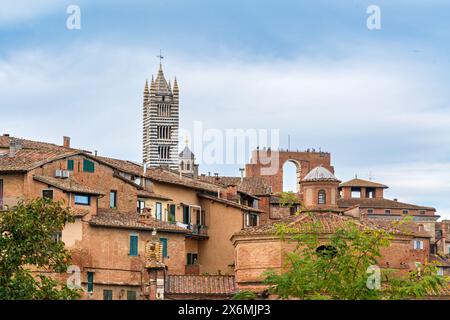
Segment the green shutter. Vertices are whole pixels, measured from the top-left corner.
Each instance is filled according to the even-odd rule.
[[[87,159],[83,159],[83,172],[94,172],[95,170],[94,163],[91,161]]]
[[[69,171],[73,171],[74,169],[74,160],[70,159],[67,161],[67,170]]]
[[[136,300],[136,291],[127,291],[127,300]]]
[[[138,236],[136,235],[131,235],[130,238],[130,256],[137,256],[138,254]]]
[[[167,239],[168,238],[160,238],[160,242],[162,243],[163,255],[163,257],[168,257]]]
[[[103,299],[106,300],[112,300],[112,290],[103,290]]]
[[[87,272],[87,291],[89,292],[93,292],[94,278],[94,273],[92,272]]]

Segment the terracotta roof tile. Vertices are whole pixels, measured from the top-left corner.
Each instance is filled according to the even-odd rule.
[[[211,192],[217,192],[219,188],[217,185],[210,183],[198,180],[183,176],[180,177],[179,173],[159,167],[160,168],[152,168],[147,170],[146,176],[152,180],[160,182],[178,185],[199,190],[203,190]]]
[[[153,230],[155,227],[157,231],[161,231],[179,233],[191,233],[191,231],[187,229],[181,227],[167,222],[154,219],[150,219],[145,222],[146,223],[138,221],[138,215],[131,213],[118,213],[114,211],[102,209],[99,209],[98,214],[92,217],[89,223],[94,226],[112,227],[119,228],[131,229],[148,230]]]
[[[329,212],[310,212],[308,213],[302,213],[282,219],[266,224],[255,227],[247,228],[235,233],[235,235],[273,235],[277,229],[277,224],[285,224],[303,233],[313,232],[312,231],[325,234],[329,234],[334,232],[338,229],[344,227],[348,221],[353,221],[362,228],[379,229],[385,230],[393,234],[402,235],[407,235],[421,237],[430,237],[427,233],[418,230],[418,225],[414,222],[399,224],[393,221],[383,221],[376,219],[370,219],[358,220],[348,216]]]
[[[382,198],[352,198],[350,199],[338,199],[338,206],[344,208],[350,207],[358,205],[362,208],[367,208],[396,209],[431,210],[435,211],[435,208],[430,207],[420,206],[400,202],[388,199]]]
[[[199,176],[200,180],[219,185],[223,187],[227,187],[231,185],[237,186],[239,191],[253,195],[259,196],[271,194],[271,186],[265,182],[264,178],[260,177],[244,177],[241,182],[241,177],[233,177],[221,176],[217,177],[213,176]]]
[[[365,187],[384,188],[389,188],[386,185],[374,182],[356,178],[351,180],[342,183],[341,182],[340,187]]]
[[[35,175],[33,177],[34,180],[42,182],[67,192],[78,193],[88,194],[95,195],[104,195],[104,193],[102,192],[81,184],[71,178],[57,178],[45,176]]]
[[[195,276],[187,275],[169,275],[166,277],[165,290],[166,295],[211,295],[230,296],[235,293],[237,289],[234,276],[222,275]]]

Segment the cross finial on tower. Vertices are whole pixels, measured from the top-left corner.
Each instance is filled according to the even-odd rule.
[[[165,57],[162,55],[162,51],[160,48],[160,54],[156,57],[158,57],[160,61],[160,66],[162,63],[162,59]]]
[[[189,142],[188,137],[186,136],[184,141],[186,145],[187,146]]]

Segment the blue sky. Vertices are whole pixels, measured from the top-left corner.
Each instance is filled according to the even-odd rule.
[[[440,214],[450,218],[450,100],[449,91],[450,3],[444,0],[418,1],[319,1],[94,1],[6,1],[0,5],[0,113],[2,130],[15,136],[61,143],[63,135],[70,135],[74,146],[98,151],[104,155],[139,161],[141,157],[141,106],[144,80],[157,72],[159,48],[163,49],[165,74],[172,82],[175,75],[179,81],[181,100],[181,127],[191,129],[195,121],[202,121],[205,127],[223,130],[230,128],[280,129],[281,147],[286,147],[289,133],[292,149],[319,148],[331,152],[337,176],[344,181],[357,174],[362,178],[369,177],[389,185],[387,196],[403,201],[435,206]],[[81,30],[68,30],[66,9],[71,3],[81,7]],[[368,30],[366,8],[373,4],[381,8],[381,30]],[[237,175],[241,165],[205,165],[200,170]]]

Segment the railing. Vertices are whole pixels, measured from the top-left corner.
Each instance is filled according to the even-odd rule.
[[[188,225],[188,229],[190,229],[194,235],[196,235],[207,236],[208,234],[207,229],[208,231],[208,227],[203,225],[195,224],[190,224]]]

